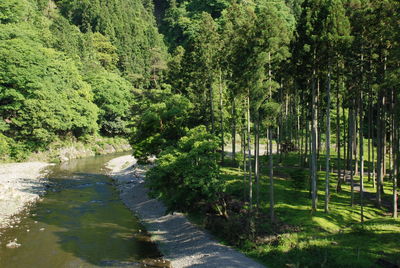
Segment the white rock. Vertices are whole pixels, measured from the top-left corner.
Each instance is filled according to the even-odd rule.
[[[17,248],[21,246],[21,244],[17,243],[17,239],[15,237],[14,241],[9,241],[7,245],[5,246],[8,248],[12,249]]]

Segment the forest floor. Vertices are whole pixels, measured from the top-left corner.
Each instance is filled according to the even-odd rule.
[[[27,206],[36,202],[45,191],[46,187],[45,170],[50,164],[42,162],[28,162],[24,163],[20,163],[0,164],[0,237],[1,235],[1,229],[13,227],[18,224],[19,219],[14,216],[23,211]]]
[[[385,206],[381,209],[376,207],[374,197],[374,188],[365,175],[364,224],[360,223],[360,194],[357,188],[359,177],[354,177],[355,184],[354,205],[351,207],[351,187],[348,179],[342,186],[342,192],[336,192],[337,174],[330,172],[330,213],[324,213],[323,207],[324,199],[325,171],[318,171],[318,184],[319,208],[317,212],[311,213],[311,202],[309,192],[309,172],[307,168],[299,168],[299,156],[294,153],[283,156],[281,163],[278,155],[274,155],[274,186],[276,222],[272,225],[269,220],[269,182],[268,157],[261,157],[260,162],[261,167],[260,190],[260,207],[256,224],[256,239],[252,241],[243,241],[238,247],[249,256],[257,259],[271,267],[400,267],[400,220],[391,219],[391,205]],[[243,200],[243,195],[249,191],[248,185],[243,185],[244,174],[242,170],[227,163],[221,170],[227,193],[236,199]],[[386,177],[385,192],[383,199],[383,204],[391,204],[391,192],[392,182]],[[225,235],[219,235],[219,239],[226,240]],[[325,159],[321,156],[320,163],[324,163]],[[331,163],[335,163],[334,154]]]
[[[121,193],[121,197],[124,202],[133,212],[137,214],[142,221],[161,251],[164,255],[165,259],[171,262],[171,266],[175,268],[184,267],[255,267],[265,267],[235,250],[227,246],[222,245],[214,240],[214,238],[206,232],[188,221],[185,216],[179,213],[170,214],[166,215],[166,209],[163,204],[156,200],[148,197],[148,192],[143,183],[144,175],[146,170],[142,167],[136,165],[136,160],[130,156],[125,156],[111,160],[107,166],[111,171],[110,175],[116,180]]]

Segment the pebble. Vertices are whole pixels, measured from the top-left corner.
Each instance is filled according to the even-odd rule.
[[[44,231],[46,229],[44,228],[40,228],[40,231]]]
[[[8,248],[12,249],[17,248],[21,246],[21,244],[17,243],[17,238],[15,238],[14,241],[9,241],[7,245],[5,246]]]

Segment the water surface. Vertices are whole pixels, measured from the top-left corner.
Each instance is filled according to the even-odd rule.
[[[159,253],[155,245],[151,242],[139,222],[125,206],[119,198],[119,194],[113,185],[111,179],[105,175],[104,165],[110,160],[125,153],[74,160],[53,167],[52,172],[49,176],[50,182],[49,191],[30,213],[26,213],[18,227],[6,231],[0,242],[0,267],[14,268],[37,267],[43,268],[68,267],[145,267],[144,263],[162,263]],[[21,245],[19,248],[12,249],[6,248],[6,244],[15,237]]]

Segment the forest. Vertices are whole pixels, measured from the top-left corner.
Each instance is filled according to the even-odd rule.
[[[192,221],[216,234],[219,238],[269,267],[400,267],[400,227],[398,217],[398,183],[400,170],[400,105],[400,2],[393,0],[94,0],[1,0],[0,9],[0,160],[23,160],[29,153],[46,150],[54,143],[71,139],[86,141],[94,136],[121,137],[129,140],[135,157],[142,163],[156,155],[155,165],[147,172],[146,183],[153,197],[161,199],[169,210],[187,213]]]

